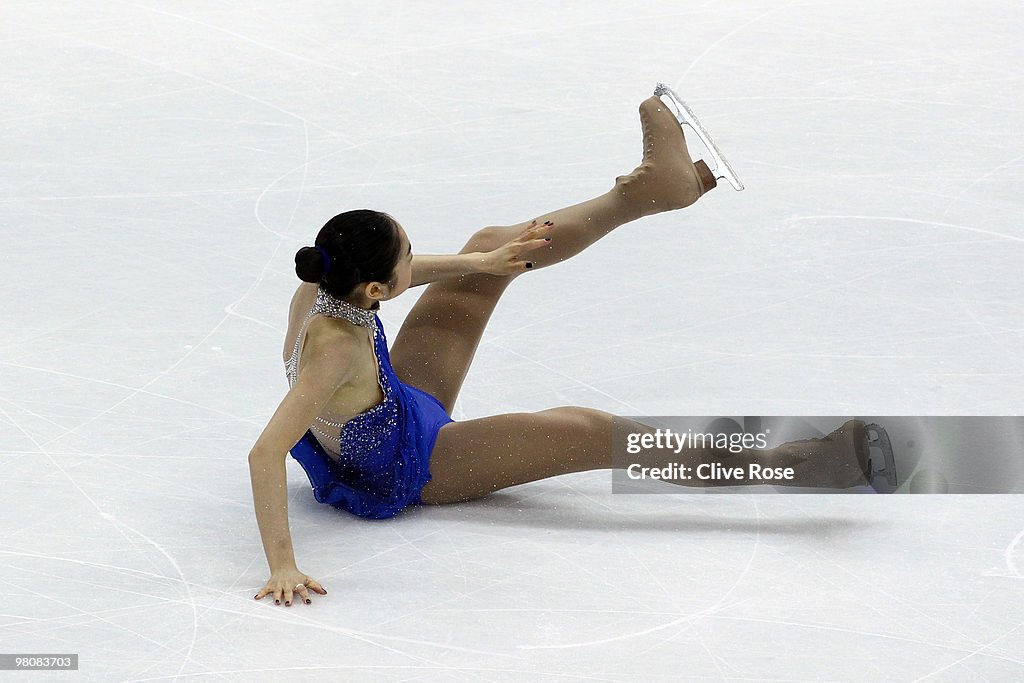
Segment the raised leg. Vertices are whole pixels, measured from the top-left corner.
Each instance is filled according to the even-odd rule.
[[[653,434],[655,428],[596,409],[567,406],[530,413],[513,413],[451,423],[441,429],[431,455],[430,468],[432,478],[423,489],[421,499],[424,504],[443,504],[469,501],[503,488],[569,473],[613,468],[613,428]],[[630,457],[643,467],[663,466],[668,462],[677,462],[693,469],[702,463],[717,462],[728,468],[743,467],[746,472],[752,463],[767,467],[792,467],[796,476],[792,481],[774,480],[766,483],[819,488],[848,488],[866,483],[867,453],[861,446],[864,441],[864,422],[851,420],[823,439],[790,442],[772,449],[749,449],[733,452],[726,448],[691,448],[663,453],[650,452]],[[735,481],[710,481],[693,478],[665,480],[683,486],[737,485]]]
[[[435,396],[451,413],[485,328],[502,293],[517,275],[505,276],[476,274],[432,282],[420,297],[404,321],[390,352],[393,367],[401,380]],[[552,244],[530,252],[530,259],[537,269],[568,259],[634,216],[623,209],[623,202],[610,192],[597,198],[538,217],[540,223],[551,219],[555,226],[550,232]],[[511,226],[490,226],[477,231],[459,253],[490,251],[513,239],[530,225],[529,221]]]
[[[684,134],[677,120],[660,99],[653,96],[642,102],[639,109],[644,136],[643,162],[632,173],[617,177],[612,189],[592,199],[535,217],[539,223],[553,221],[550,245],[531,252],[530,259],[538,269],[563,261],[577,254],[619,226],[645,216],[690,205],[715,185],[715,179],[701,162],[693,164],[686,147]],[[394,342],[391,352],[392,363],[400,379],[433,395],[451,412],[487,323],[501,294],[516,276],[469,275],[431,283],[408,315]],[[525,221],[516,225],[486,227],[474,234],[459,253],[490,251],[519,235],[531,222]]]

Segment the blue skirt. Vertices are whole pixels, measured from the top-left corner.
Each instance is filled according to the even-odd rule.
[[[454,421],[446,411],[440,401],[430,394],[410,385],[402,383],[389,371],[394,381],[399,407],[397,424],[380,446],[367,453],[360,453],[350,462],[335,463],[309,430],[291,450],[291,455],[301,465],[310,481],[315,499],[320,503],[330,505],[362,518],[385,519],[393,517],[410,505],[421,505],[421,490],[432,477],[429,471],[430,458],[438,433],[443,426]]]

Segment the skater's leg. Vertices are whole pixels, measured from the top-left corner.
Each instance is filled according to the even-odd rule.
[[[514,413],[452,423],[440,429],[430,460],[431,481],[424,487],[421,498],[424,504],[456,503],[476,499],[499,489],[568,473],[611,468],[617,464],[613,455],[613,420],[617,421],[616,436],[623,434],[619,429],[654,434],[655,428],[596,409],[568,406],[531,413]],[[865,456],[855,445],[864,438],[863,422],[850,421],[824,439],[793,442],[771,449],[744,449],[736,453],[726,448],[698,447],[660,453],[649,451],[628,457],[642,467],[662,467],[670,461],[684,465],[692,472],[702,463],[717,462],[728,468],[743,467],[747,472],[752,464],[776,468],[793,467],[795,477],[792,481],[774,480],[765,483],[808,487],[845,488],[864,483]],[[690,477],[665,481],[686,486],[737,485],[724,480],[708,481]]]
[[[688,206],[717,184],[714,177],[702,162],[695,166],[690,158],[683,131],[675,117],[658,97],[650,97],[639,108],[644,138],[643,162],[630,174],[617,177],[614,187],[602,195],[564,209],[535,217],[538,225],[550,221],[555,225],[549,232],[552,243],[529,253],[535,269],[566,260],[618,227],[641,217]],[[504,229],[502,237],[507,241],[526,228],[529,221]]]
[[[426,289],[407,316],[392,346],[391,360],[396,373],[401,380],[435,396],[451,414],[454,405],[486,326],[502,293],[517,275],[502,276],[474,274],[432,282]],[[554,221],[551,246],[533,250],[529,256],[536,269],[564,260],[580,252],[629,218],[620,212],[615,197],[603,196],[547,214],[544,219]],[[477,231],[459,253],[487,252],[499,247],[516,237],[531,224],[527,221],[514,226],[490,226]]]
[[[501,276],[474,274],[432,282],[411,309],[396,338],[391,353],[392,363],[400,379],[433,395],[451,412],[485,328],[502,293],[517,275]],[[616,228],[639,217],[635,207],[615,191],[611,191],[589,200],[537,216],[538,225],[550,220],[554,225],[547,233],[551,238],[550,244],[529,252],[527,258],[539,269],[565,260],[579,253]],[[476,232],[459,252],[466,253],[491,251],[519,236],[533,221],[525,221],[515,225],[486,227]]]
[[[692,164],[679,123],[657,97],[651,97],[639,106],[645,142],[643,163],[630,174],[618,177],[612,189],[597,197],[535,217],[539,225],[549,221],[555,225],[549,232],[550,244],[530,252],[529,258],[537,269],[569,259],[619,226],[644,216],[689,205],[714,185],[714,178],[706,176]],[[451,412],[485,327],[502,293],[515,277],[474,274],[431,283],[408,315],[392,346],[391,359],[399,378],[435,396]],[[525,221],[518,224],[483,228],[472,236],[460,253],[491,251],[521,234],[533,221]]]

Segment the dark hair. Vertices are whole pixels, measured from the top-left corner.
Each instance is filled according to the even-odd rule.
[[[349,295],[356,286],[363,282],[376,281],[393,284],[393,274],[400,258],[401,242],[397,223],[389,214],[367,209],[358,209],[339,214],[330,219],[317,234],[314,247],[303,247],[295,254],[296,274],[305,282],[319,283],[328,293],[341,298]],[[329,263],[326,276],[324,259],[317,246],[327,252]]]

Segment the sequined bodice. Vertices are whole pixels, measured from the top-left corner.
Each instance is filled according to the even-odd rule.
[[[379,319],[372,311],[360,309],[330,295],[320,288],[317,298],[303,322],[297,335],[290,358],[284,363],[289,386],[294,386],[297,376],[300,347],[310,320],[316,314],[345,319],[356,324],[372,329],[374,352],[378,368],[377,379],[384,395],[383,400],[375,406],[343,422],[336,422],[317,417],[309,428],[336,450],[341,464],[358,467],[360,455],[385,446],[398,436],[397,424],[399,409],[395,388],[389,379],[385,367],[390,368],[386,337]]]

